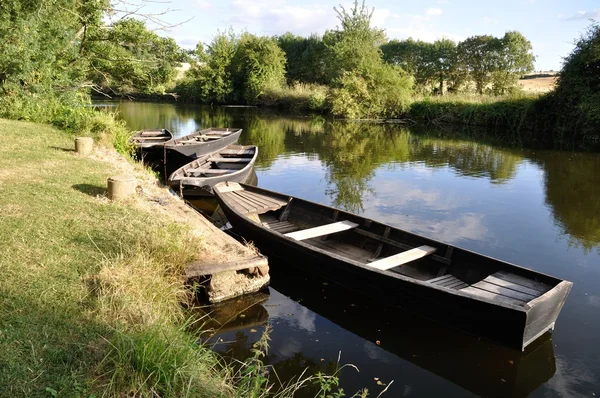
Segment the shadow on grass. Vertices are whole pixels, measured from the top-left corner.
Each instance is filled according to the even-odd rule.
[[[106,192],[106,188],[104,187],[99,186],[90,184],[76,184],[72,186],[72,188],[81,192],[89,195],[95,197],[100,195],[104,195]]]
[[[54,150],[66,152],[74,152],[76,151],[72,148],[67,148],[54,146],[50,146],[49,148]]]

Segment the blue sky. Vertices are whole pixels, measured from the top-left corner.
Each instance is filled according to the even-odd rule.
[[[460,40],[473,35],[484,34],[503,35],[506,30],[519,30],[532,42],[536,58],[536,70],[560,70],[563,58],[573,49],[573,43],[590,23],[590,19],[600,20],[600,0],[425,0],[419,1],[367,0],[367,6],[375,8],[372,24],[385,29],[388,37],[401,39],[410,37],[427,41],[442,37]],[[225,0],[221,1],[201,0],[136,0],[140,2],[148,1],[141,12],[156,13],[169,9],[173,10],[159,17],[171,24],[181,24],[159,34],[173,36],[182,47],[193,48],[199,40],[207,44],[217,31],[232,28],[237,32],[244,30],[261,35],[276,35],[290,31],[299,35],[322,34],[325,30],[335,28],[337,21],[333,7],[339,5],[340,1],[288,0]],[[344,6],[349,7],[350,1],[341,1]]]

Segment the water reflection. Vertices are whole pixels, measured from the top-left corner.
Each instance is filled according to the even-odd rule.
[[[356,302],[348,301],[352,293],[334,285],[325,284],[319,279],[305,278],[298,275],[274,273],[275,286],[285,295],[273,289],[268,302],[258,304],[268,311],[273,328],[269,353],[265,359],[266,363],[271,364],[281,379],[287,381],[300,374],[307,368],[309,372],[323,371],[334,372],[337,362],[334,350],[341,349],[343,362],[352,360],[366,376],[351,370],[342,373],[341,380],[351,393],[369,384],[373,374],[383,382],[396,381],[388,393],[395,397],[407,389],[417,395],[444,391],[445,396],[464,395],[464,389],[478,395],[492,397],[526,397],[555,374],[556,367],[551,336],[546,334],[523,353],[496,345],[454,330],[445,328],[408,313],[381,308],[377,303],[356,298]],[[252,345],[260,337],[260,331],[253,324],[215,334],[211,339],[218,351],[236,358],[250,357]],[[425,383],[412,377],[424,371],[435,374],[436,381],[430,379]],[[308,390],[298,396],[314,396],[314,391]],[[251,313],[252,309],[245,308],[240,313]],[[363,357],[356,362],[357,353]],[[454,390],[451,385],[460,386]]]
[[[546,202],[551,209],[556,221],[568,236],[570,244],[589,250],[598,246],[600,241],[600,155],[587,153],[569,153],[550,151],[537,151],[530,154],[531,159],[541,165],[545,172]]]

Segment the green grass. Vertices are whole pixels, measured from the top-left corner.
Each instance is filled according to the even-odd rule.
[[[195,344],[195,339],[184,331],[185,316],[180,303],[186,299],[179,276],[182,265],[201,250],[201,241],[184,228],[173,224],[131,203],[115,204],[96,196],[102,193],[108,176],[119,173],[114,165],[74,154],[72,136],[48,126],[0,119],[0,135],[4,139],[0,151],[0,318],[0,396],[22,397],[73,396],[150,396],[231,396],[233,390],[217,367],[217,358],[208,350]]]

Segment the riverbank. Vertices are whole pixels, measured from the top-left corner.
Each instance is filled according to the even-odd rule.
[[[107,148],[98,147],[90,157],[83,157],[73,153],[73,136],[49,126],[0,119],[0,134],[3,138],[0,154],[0,269],[3,277],[0,281],[0,396],[7,396],[149,396],[232,396],[236,393],[231,379],[219,365],[219,358],[208,349],[197,345],[195,337],[183,328],[192,321],[181,306],[191,300],[183,287],[183,265],[196,260],[210,261],[250,253],[250,248],[232,253],[233,246],[223,241],[216,249],[210,224],[182,222],[189,216],[170,210],[176,200],[156,184],[154,176]],[[124,173],[135,174],[141,187],[136,197],[124,203],[111,203],[104,195],[107,177]]]

